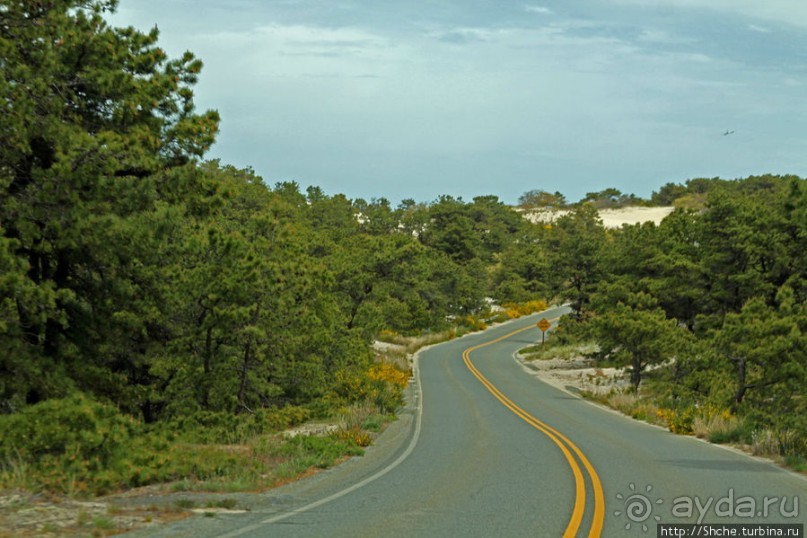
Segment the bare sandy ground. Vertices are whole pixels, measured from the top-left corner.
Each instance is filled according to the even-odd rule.
[[[515,357],[527,373],[554,387],[567,392],[575,394],[585,391],[595,394],[606,394],[615,389],[620,390],[628,387],[628,381],[623,369],[611,368],[598,368],[593,366],[593,361],[582,357],[570,359],[557,358],[546,360],[527,360],[518,353]]]
[[[646,222],[653,222],[658,224],[667,216],[673,212],[674,208],[670,207],[630,207],[615,209],[604,209],[599,211],[599,215],[603,223],[603,226],[607,228],[618,228],[625,224],[634,224]],[[568,210],[537,210],[524,213],[524,217],[534,223],[552,223],[560,217],[571,212]]]

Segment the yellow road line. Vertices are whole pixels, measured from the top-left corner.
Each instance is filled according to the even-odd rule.
[[[559,431],[534,417],[514,403],[506,396],[482,374],[470,360],[470,353],[484,347],[497,343],[534,327],[529,326],[517,330],[495,339],[469,348],[464,351],[462,356],[465,364],[475,377],[506,407],[529,424],[543,433],[559,447],[571,468],[575,481],[575,502],[571,517],[563,536],[571,538],[575,537],[582,522],[586,503],[585,481],[580,466],[570,451],[574,452],[585,468],[591,482],[594,495],[594,509],[591,527],[588,534],[588,538],[598,538],[602,531],[605,510],[604,503],[604,496],[600,479],[593,467],[582,451],[570,440]]]

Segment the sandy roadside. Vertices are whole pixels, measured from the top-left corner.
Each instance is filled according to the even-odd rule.
[[[569,359],[556,358],[545,360],[528,360],[519,353],[514,356],[526,373],[554,387],[569,393],[577,395],[584,391],[594,394],[606,394],[615,389],[620,390],[628,388],[628,381],[624,369],[610,368],[600,368],[593,366],[593,360],[580,357]]]

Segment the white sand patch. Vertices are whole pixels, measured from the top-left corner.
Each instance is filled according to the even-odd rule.
[[[618,228],[625,224],[630,225],[647,222],[653,222],[658,225],[667,216],[673,212],[674,207],[629,207],[625,208],[600,210],[599,214],[605,228]]]
[[[549,209],[531,210],[525,211],[516,209],[517,211],[522,212],[524,218],[535,224],[545,223],[546,224],[552,224],[559,218],[572,212],[569,210],[557,209],[559,210]]]
[[[606,394],[615,389],[620,391],[628,387],[629,383],[624,370],[620,368],[599,368],[592,366],[593,360],[582,357],[570,359],[556,359],[528,361],[518,354],[514,357],[519,361],[526,372],[536,377],[542,381],[564,391],[572,393],[586,391],[595,394]]]
[[[340,428],[339,424],[329,423],[309,423],[288,429],[283,432],[284,437],[291,438],[299,436],[325,436],[337,432]]]
[[[666,206],[664,207],[629,207],[614,209],[603,209],[598,212],[605,228],[618,228],[625,224],[633,225],[638,223],[651,222],[658,224],[667,216],[674,211],[674,207]],[[551,224],[561,217],[570,213],[572,210],[555,210],[545,209],[543,210],[534,210],[523,212],[523,217],[534,223],[542,223]]]

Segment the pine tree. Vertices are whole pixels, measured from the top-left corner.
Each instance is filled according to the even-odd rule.
[[[216,112],[195,113],[192,88],[203,65],[190,52],[173,61],[157,46],[158,30],[144,34],[132,28],[111,28],[103,16],[116,9],[116,0],[3,0],[0,15],[0,126],[4,143],[0,147],[0,231],[9,240],[13,265],[25,268],[24,282],[18,285],[36,292],[8,297],[17,313],[4,331],[21,336],[19,353],[36,361],[37,368],[63,381],[53,384],[43,379],[17,387],[15,397],[32,402],[70,390],[70,378],[80,387],[115,393],[115,369],[125,376],[126,365],[119,365],[109,346],[122,319],[144,314],[137,302],[145,292],[136,278],[140,265],[137,227],[143,214],[153,210],[160,199],[173,200],[185,195],[195,176],[181,170],[203,155],[213,142],[219,117]]]

